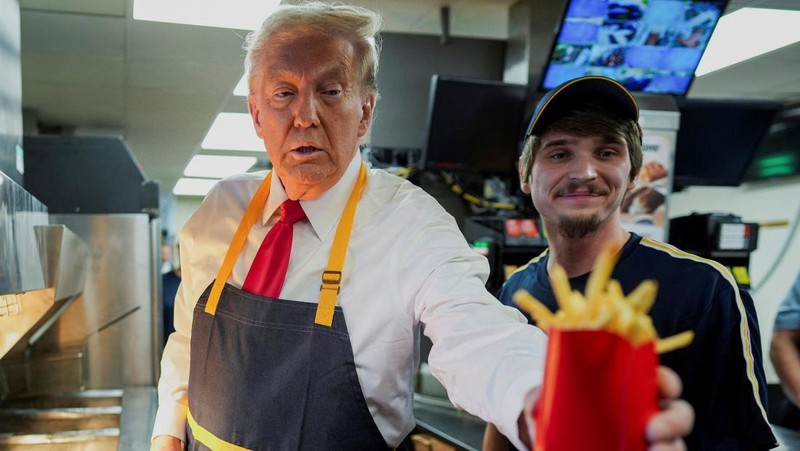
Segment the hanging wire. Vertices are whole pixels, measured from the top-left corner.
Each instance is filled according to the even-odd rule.
[[[776,268],[781,264],[789,249],[789,245],[793,240],[797,232],[800,225],[800,206],[798,206],[797,212],[785,243],[777,257],[773,259],[773,263],[767,271],[765,277],[756,285],[751,285],[750,291],[753,292],[758,291],[761,287],[765,285],[775,272]]]

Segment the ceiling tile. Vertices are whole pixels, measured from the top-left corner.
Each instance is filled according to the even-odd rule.
[[[33,10],[54,12],[77,13],[82,13],[92,15],[107,15],[121,17],[125,17],[127,13],[127,0],[71,0],[67,1],[61,0],[20,0],[20,5],[23,10]]]
[[[130,40],[129,57],[136,59],[158,59],[170,61],[182,61],[217,64],[225,63],[237,66],[241,69],[244,56],[244,51],[242,47],[247,31],[166,23],[142,21],[132,21],[130,27]]]
[[[116,57],[124,56],[126,19],[73,15],[50,14],[37,12],[23,11],[21,15],[21,44],[23,53],[40,53],[70,55],[98,55]]]
[[[64,85],[101,86],[115,86],[122,87],[125,83],[125,63],[123,57],[114,57],[87,55],[57,55],[25,52],[22,56],[22,71],[25,82],[29,83],[34,81]]]

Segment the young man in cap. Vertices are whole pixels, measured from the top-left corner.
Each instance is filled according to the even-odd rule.
[[[548,276],[557,264],[566,270],[572,287],[582,293],[599,252],[611,242],[620,246],[619,260],[612,274],[627,294],[646,278],[658,281],[658,296],[650,314],[659,336],[665,337],[687,330],[696,332],[691,346],[660,356],[660,363],[677,372],[684,384],[684,398],[695,408],[696,424],[686,443],[690,450],[745,450],[768,449],[778,446],[766,418],[766,386],[761,357],[761,345],[756,314],[751,296],[739,287],[727,269],[718,263],[691,255],[673,247],[626,231],[620,220],[620,206],[626,194],[634,188],[642,163],[642,132],[638,122],[638,105],[632,94],[616,81],[603,77],[589,76],[567,82],[549,92],[538,104],[527,132],[519,165],[520,182],[523,191],[530,194],[548,235],[550,248],[511,275],[498,295],[504,304],[513,305],[512,295],[523,288],[555,311],[557,306]],[[494,433],[490,427],[487,433],[487,445],[492,445]]]

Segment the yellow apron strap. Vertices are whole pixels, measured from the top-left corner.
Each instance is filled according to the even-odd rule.
[[[245,243],[250,230],[261,215],[263,211],[270,192],[271,180],[273,171],[270,171],[260,185],[247,208],[230,244],[209,296],[205,309],[205,313],[215,315],[216,310],[221,293],[232,271],[236,261]]]
[[[333,319],[334,310],[339,292],[342,276],[342,270],[357,206],[359,200],[366,184],[366,168],[364,163],[362,162],[357,182],[349,198],[337,228],[327,266],[322,276],[322,283],[320,289],[320,297],[314,323],[330,327]]]
[[[351,193],[337,228],[327,266],[322,276],[321,293],[314,323],[331,327],[333,314],[340,288],[343,265],[358,202],[365,186],[367,173],[365,164],[362,162],[356,185]],[[204,313],[215,314],[221,293],[230,275],[252,227],[261,215],[269,196],[271,183],[272,171],[270,171],[260,185],[247,208],[230,244],[209,296]]]
[[[210,449],[217,451],[251,451],[247,448],[241,447],[218,438],[209,431],[198,424],[192,415],[190,411],[187,410],[187,421],[190,428],[195,439]]]

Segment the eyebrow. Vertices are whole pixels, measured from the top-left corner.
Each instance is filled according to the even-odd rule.
[[[324,80],[335,78],[340,78],[347,79],[348,77],[347,68],[341,66],[341,65],[336,64],[327,67],[319,68],[312,77]],[[287,68],[279,68],[267,71],[266,76],[272,79],[296,79],[297,73]]]
[[[551,147],[556,147],[560,146],[573,145],[578,142],[578,138],[568,137],[563,138],[559,138],[548,141],[543,144],[541,148],[543,149]],[[595,141],[599,141],[599,144],[603,145],[612,144],[625,144],[625,140],[615,137],[606,136],[602,136],[598,139],[593,140]]]
[[[548,141],[543,144],[542,149],[553,147],[575,144],[579,140],[575,138],[559,138],[552,140]]]

